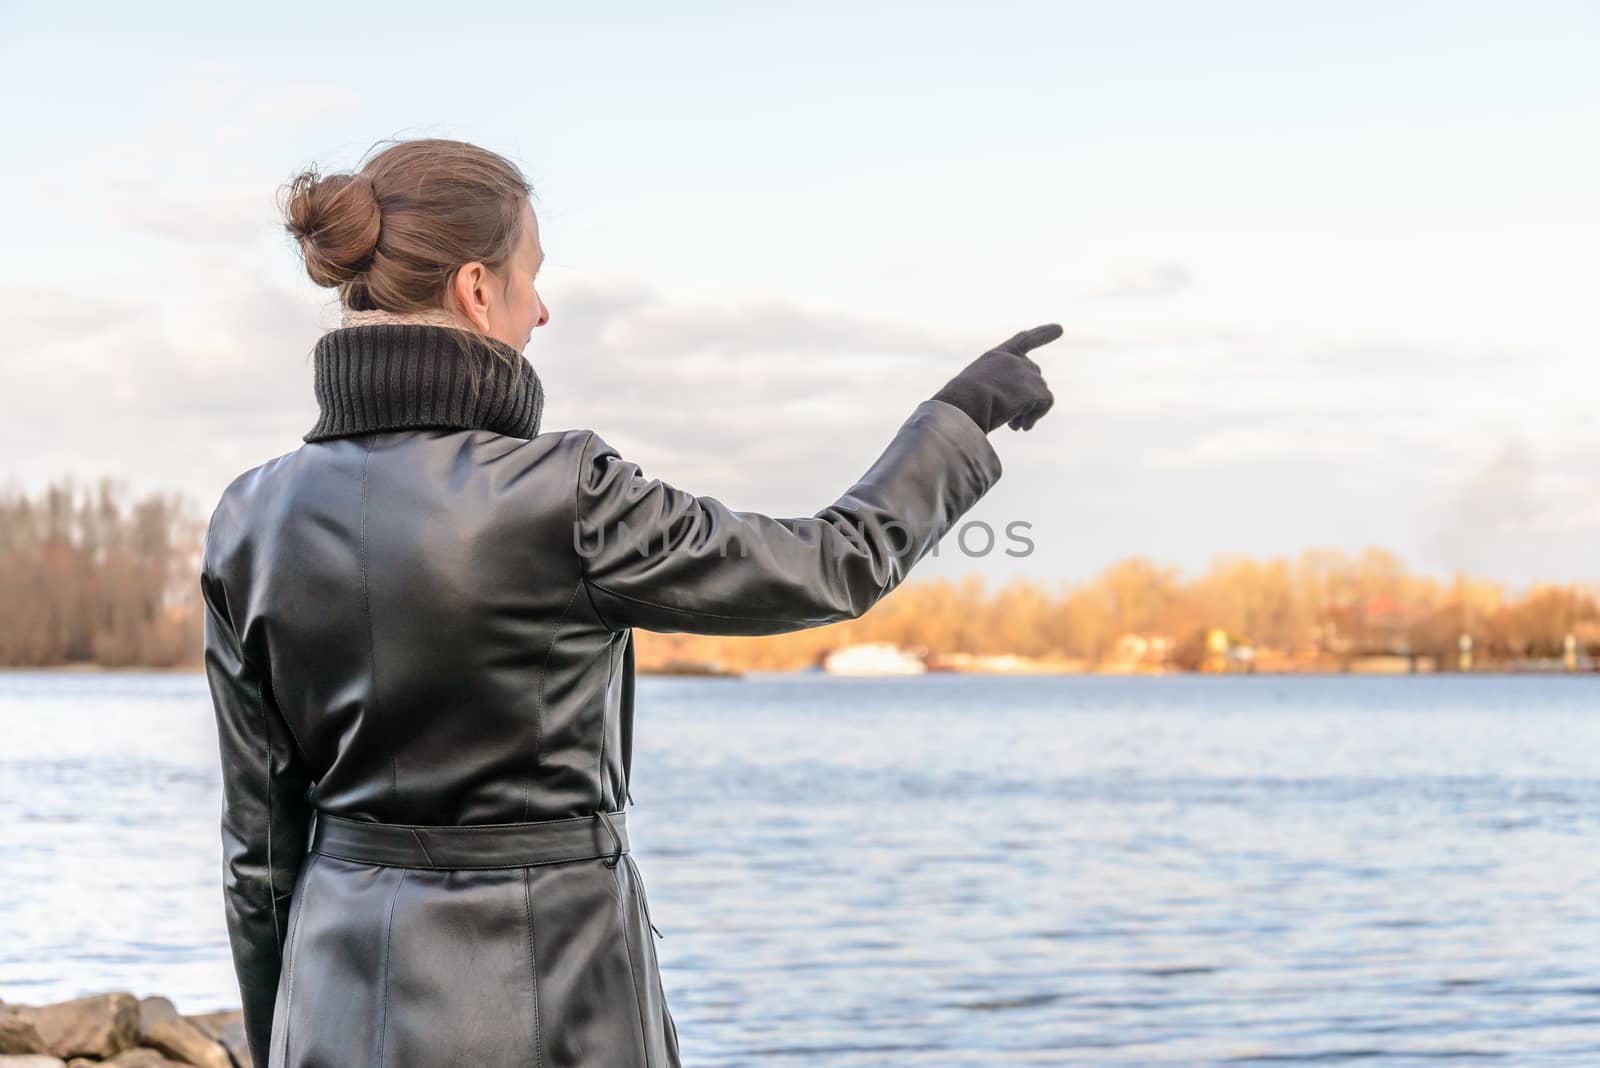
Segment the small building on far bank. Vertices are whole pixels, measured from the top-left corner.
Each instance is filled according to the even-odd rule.
[[[905,649],[891,642],[870,642],[838,647],[824,655],[821,662],[822,669],[829,674],[860,676],[895,676],[920,675],[927,671],[924,650]]]
[[[1109,655],[1097,666],[1100,672],[1112,674],[1164,674],[1170,670],[1170,659],[1173,648],[1173,641],[1165,635],[1128,633],[1118,638]]]

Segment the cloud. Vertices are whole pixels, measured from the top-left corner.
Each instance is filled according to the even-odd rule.
[[[245,270],[211,262],[208,270],[177,271],[168,291],[182,294],[183,305],[125,295],[102,297],[31,287],[0,288],[0,314],[17,327],[0,353],[8,394],[8,418],[0,423],[0,449],[10,472],[32,486],[64,475],[125,477],[134,486],[185,491],[202,501],[215,495],[233,473],[293,446],[315,418],[305,354],[318,335],[314,307]]]
[[[1527,440],[1517,437],[1502,440],[1488,456],[1431,504],[1425,520],[1428,525],[1427,548],[1434,563],[1446,570],[1557,581],[1600,577],[1591,560],[1592,547],[1600,536],[1600,479],[1591,474],[1578,479],[1554,474]]]
[[[361,102],[361,96],[353,89],[345,85],[305,82],[289,82],[278,86],[253,89],[248,96],[251,111],[258,124],[297,124],[308,121],[325,121],[354,114]]]
[[[1121,300],[1148,300],[1172,297],[1191,288],[1194,282],[1190,270],[1183,264],[1168,260],[1151,260],[1114,264],[1107,268],[1104,277],[1087,286],[1087,295],[1092,299]]]
[[[0,289],[0,317],[7,325],[5,364],[9,375],[21,372],[25,367],[48,363],[47,350],[66,340],[89,340],[139,316],[146,306],[129,296],[97,293],[90,297],[56,288],[34,285],[18,285]]]
[[[107,190],[103,202],[113,221],[124,229],[147,233],[184,243],[236,249],[264,231],[282,225],[271,187],[253,183],[211,186],[199,191],[178,191],[151,180],[125,177]]]
[[[158,101],[147,124],[127,130],[124,137],[95,144],[87,171],[96,176],[90,194],[113,226],[189,244],[235,249],[281,223],[276,193],[289,176],[277,161],[269,161],[252,148],[279,140],[279,135],[341,118],[358,109],[360,96],[345,85],[293,81],[281,83],[263,82],[235,65],[219,62],[185,64],[168,73],[157,87]]]
[[[1383,454],[1385,442],[1360,435],[1341,434],[1288,417],[1273,417],[1269,415],[1248,423],[1220,422],[1205,430],[1192,440],[1174,443],[1150,451],[1144,458],[1144,464],[1152,470],[1199,471],[1269,463],[1280,464],[1287,461],[1311,464],[1344,462],[1357,463],[1367,462]]]
[[[265,81],[239,65],[218,61],[205,61],[179,65],[168,73],[158,88],[165,101],[159,112],[160,118],[148,125],[132,143],[140,146],[140,154],[157,157],[162,149],[189,152],[200,146],[233,146],[259,143],[267,133],[286,127],[295,128],[347,117],[358,111],[362,98],[355,89],[338,83],[297,80]]]

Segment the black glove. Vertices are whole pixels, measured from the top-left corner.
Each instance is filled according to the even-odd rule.
[[[1044,381],[1038,364],[1025,354],[1030,350],[1060,337],[1064,329],[1058,324],[1047,324],[1023,331],[977,358],[936,393],[932,399],[945,401],[966,412],[986,434],[1007,422],[1013,430],[1027,430],[1051,408],[1054,398]]]

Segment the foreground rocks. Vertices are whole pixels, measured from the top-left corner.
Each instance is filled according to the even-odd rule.
[[[42,1006],[0,1003],[0,1068],[89,1068],[96,1065],[115,1065],[121,1068],[252,1068],[240,1010],[188,1015],[180,1014],[168,998],[156,996],[137,998],[128,992],[109,992]]]

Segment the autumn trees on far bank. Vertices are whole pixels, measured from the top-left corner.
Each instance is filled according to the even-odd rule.
[[[203,525],[177,497],[154,493],[132,500],[124,487],[104,479],[91,490],[65,479],[31,496],[13,488],[0,493],[0,666],[41,667],[91,662],[106,667],[168,667],[199,664],[202,630],[197,577]]]
[[[1195,670],[1206,661],[1208,636],[1220,629],[1236,642],[1289,655],[1310,654],[1324,666],[1363,656],[1396,654],[1429,658],[1446,670],[1455,665],[1460,635],[1472,635],[1477,667],[1486,668],[1526,658],[1560,658],[1569,633],[1592,655],[1600,652],[1600,605],[1593,590],[1575,586],[1542,586],[1511,598],[1500,585],[1460,576],[1444,581],[1411,574],[1394,554],[1372,548],[1352,556],[1338,550],[1314,549],[1291,559],[1218,558],[1203,574],[1187,580],[1175,569],[1137,557],[1112,564],[1087,583],[1046,586],[1018,580],[991,590],[975,576],[959,581],[910,581],[860,619],[808,631],[747,640],[681,635],[640,635],[639,662],[713,661],[729,670],[782,670],[809,666],[835,646],[886,641],[934,654],[1012,654],[1045,660],[1073,660],[1091,668],[1119,659],[1130,636],[1165,639],[1167,667]]]

